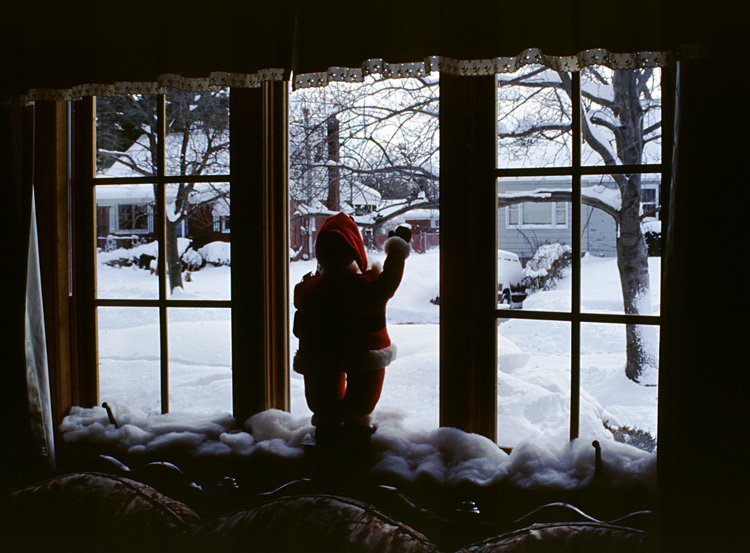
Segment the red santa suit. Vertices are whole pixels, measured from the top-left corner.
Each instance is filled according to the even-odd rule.
[[[305,377],[305,388],[308,405],[315,415],[312,423],[341,421],[354,423],[367,421],[380,396],[385,369],[396,357],[396,346],[391,343],[385,323],[385,305],[399,287],[410,248],[406,241],[397,236],[390,237],[385,244],[386,257],[382,269],[372,268],[368,270],[365,249],[357,226],[347,215],[340,213],[327,219],[318,233],[316,247],[321,274],[307,277],[294,288],[295,317],[294,333],[299,339],[299,347],[294,358],[293,369]]]

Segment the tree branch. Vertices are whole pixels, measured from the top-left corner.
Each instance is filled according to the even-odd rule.
[[[572,190],[568,189],[538,189],[528,192],[514,192],[498,194],[498,207],[506,207],[526,203],[573,202],[573,197]],[[596,197],[584,194],[581,198],[581,204],[601,210],[609,215],[617,222],[620,220],[620,211],[612,205]]]

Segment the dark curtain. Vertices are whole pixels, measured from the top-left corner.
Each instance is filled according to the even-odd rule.
[[[614,53],[665,52],[682,55],[685,45],[721,42],[737,28],[715,2],[664,0],[540,0],[528,3],[493,0],[385,0],[356,2],[296,0],[253,1],[249,0],[132,0],[126,4],[90,1],[60,2],[53,0],[31,0],[2,4],[3,31],[0,38],[4,94],[25,94],[34,89],[68,89],[95,84],[158,82],[160,78],[175,76],[190,79],[207,79],[214,74],[255,75],[272,68],[297,74],[323,72],[332,67],[358,68],[368,59],[381,59],[389,63],[420,62],[433,55],[462,60],[490,59],[517,55],[531,47],[553,56],[570,56],[589,49],[604,49]],[[716,25],[717,18],[726,19],[726,24]]]
[[[747,511],[750,458],[744,431],[748,423],[747,289],[744,275],[736,279],[748,236],[746,224],[748,204],[747,173],[742,160],[747,157],[746,120],[746,89],[736,85],[737,66],[733,60],[716,58],[709,62],[683,62],[679,66],[674,171],[662,293],[662,324],[659,395],[658,480],[666,551],[738,551],[746,547],[745,519]]]
[[[6,202],[4,212],[7,218],[8,238],[4,240],[3,295],[4,299],[3,320],[4,345],[2,363],[2,385],[0,389],[0,438],[2,445],[0,456],[0,483],[25,481],[39,476],[49,470],[53,453],[48,442],[50,414],[46,384],[46,361],[42,333],[35,332],[35,323],[41,321],[41,296],[34,293],[30,302],[27,293],[29,278],[29,250],[32,215],[33,149],[33,108],[0,106],[0,182]],[[32,317],[31,332],[27,332],[28,313]],[[37,366],[44,368],[40,376],[36,371]],[[46,397],[46,402],[42,400],[40,394]]]

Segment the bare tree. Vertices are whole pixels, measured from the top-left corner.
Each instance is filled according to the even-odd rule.
[[[583,154],[590,164],[638,166],[650,161],[648,143],[659,143],[661,136],[659,77],[653,69],[615,70],[588,68],[582,71],[581,86]],[[506,155],[511,162],[536,165],[569,163],[570,149],[572,82],[569,74],[554,72],[545,68],[528,68],[520,74],[498,79],[501,111],[499,139]],[[583,194],[582,203],[603,211],[613,218],[617,227],[616,249],[625,314],[638,314],[642,312],[644,299],[649,298],[648,254],[641,225],[644,214],[641,209],[641,173],[611,175],[621,196],[619,205],[602,201],[593,195]],[[654,364],[654,360],[637,325],[628,324],[626,329],[627,341],[626,375],[637,383],[645,366]],[[570,190],[538,190],[525,194],[501,195],[500,206],[527,202],[572,201]]]
[[[290,184],[292,200],[310,205],[316,200],[330,199],[332,182],[351,192],[365,186],[377,190],[383,198],[403,200],[399,213],[373,214],[373,227],[377,228],[393,218],[410,210],[423,207],[439,208],[438,115],[438,79],[425,77],[400,80],[370,79],[364,84],[353,85],[334,83],[323,89],[302,90],[295,92],[290,105]],[[337,148],[333,156],[331,126],[336,126]],[[332,174],[338,175],[335,181],[330,178]],[[346,193],[339,197],[346,202]]]

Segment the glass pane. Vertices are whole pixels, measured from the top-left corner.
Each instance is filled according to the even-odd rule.
[[[232,413],[231,328],[231,311],[227,309],[201,308],[169,308],[168,313],[169,376],[169,394],[170,412],[183,412],[202,413],[213,412]]]
[[[125,406],[132,410],[140,410],[147,413],[161,413],[160,376],[159,314],[158,308],[122,307],[99,307],[97,311],[99,371],[99,392],[101,401],[109,403],[116,410],[116,406]]]
[[[661,73],[659,68],[647,68],[635,70],[614,70],[601,66],[591,66],[581,70],[582,108],[582,165],[634,165],[660,163],[662,158],[661,151]]]
[[[570,74],[557,72],[538,65],[526,66],[511,74],[498,75],[498,168],[522,167],[558,167],[571,165],[571,127]]]
[[[524,441],[540,441],[561,446],[569,441],[570,425],[570,375],[571,371],[570,352],[571,323],[514,319],[501,321],[498,327],[498,446],[513,447]]]
[[[585,312],[654,315],[660,313],[661,261],[661,226],[659,206],[660,175],[656,174],[600,176],[584,176],[582,182],[582,223],[581,238],[583,257],[581,261],[581,310]],[[650,202],[645,204],[637,201],[623,202],[621,197],[642,198],[644,190],[648,190]],[[622,284],[623,279],[629,284],[625,288]]]
[[[172,299],[221,300],[230,300],[231,256],[229,219],[230,215],[229,183],[181,183],[166,185],[167,216],[166,221],[167,284]]]
[[[403,279],[397,292],[388,302],[386,314],[389,335],[398,348],[398,357],[387,370],[382,394],[375,413],[398,411],[411,427],[435,428],[438,424],[439,280],[439,148],[438,119],[439,81],[435,74],[418,79],[389,80],[371,76],[360,84],[332,83],[327,88],[301,89],[290,94],[290,194],[291,212],[290,237],[290,295],[305,274],[317,271],[315,244],[319,229],[329,215],[342,211],[350,215],[358,225],[371,263],[384,261],[383,245],[390,231],[401,225],[410,226],[412,254],[407,261]],[[301,375],[291,372],[291,410],[296,415],[309,415]],[[298,340],[290,335],[291,352],[297,351]],[[388,218],[392,212],[407,207],[400,216]],[[290,316],[294,318],[294,309],[291,305]]]
[[[655,451],[657,432],[658,358],[659,328],[654,326],[634,325],[628,329],[626,325],[583,323],[581,327],[581,414],[580,435],[585,438],[614,439],[648,451]],[[628,372],[635,378],[637,382],[628,376]]]
[[[97,247],[97,297],[101,299],[153,299],[158,297],[158,278],[156,271],[157,245],[154,232],[154,187],[148,183],[143,185],[99,185],[95,187]]]
[[[229,174],[229,88],[222,88],[217,90],[197,92],[169,89],[166,95],[167,136],[165,149],[166,175],[206,175]]]
[[[571,247],[572,242],[570,201],[572,184],[570,177],[514,177],[498,179],[498,301],[501,308],[511,307],[547,311],[570,311],[571,299],[570,266],[572,258]]]
[[[109,97],[96,97],[96,177],[120,177],[149,176],[157,174],[157,153],[156,145],[157,113],[156,109],[158,96],[134,94]]]

